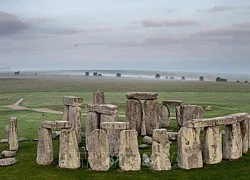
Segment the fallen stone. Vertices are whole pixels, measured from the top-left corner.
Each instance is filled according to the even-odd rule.
[[[179,132],[177,143],[178,143],[178,165],[180,168],[187,169],[199,168],[203,167],[202,153],[202,149],[200,139],[200,131],[195,129],[191,128],[182,127]]]
[[[213,164],[220,163],[222,160],[222,134],[220,130],[220,126],[215,126],[211,127],[206,127],[204,128],[203,141],[204,142],[203,145],[204,146],[203,151],[204,163],[209,164]]]
[[[8,143],[8,139],[0,139],[0,143]]]
[[[101,129],[110,130],[124,130],[129,128],[129,122],[102,122],[101,125]]]
[[[168,140],[172,141],[176,141],[178,137],[178,132],[167,132],[168,136]]]
[[[64,105],[68,106],[81,107],[83,102],[83,99],[79,97],[71,96],[65,96],[64,95],[63,100]]]
[[[150,147],[146,144],[141,144],[140,146],[139,144],[139,149],[148,149]]]
[[[99,91],[98,89],[98,91],[93,93],[93,104],[105,104],[104,92],[103,91]]]
[[[146,100],[144,103],[144,112],[143,121],[145,121],[146,131],[147,135],[152,135],[153,131],[153,129],[159,128],[157,127],[158,123],[158,118],[159,120],[158,113],[158,104],[157,100]]]
[[[133,130],[122,130],[120,135],[120,139],[119,158],[119,167],[120,167],[122,171],[139,171],[141,168],[141,160],[138,147],[138,141],[137,139],[138,135],[137,131]]]
[[[127,99],[131,99],[144,100],[153,100],[157,99],[158,94],[153,92],[128,92],[126,95]]]
[[[212,111],[211,106],[207,106],[205,110],[207,111],[211,111],[211,109]]]
[[[150,157],[145,153],[143,153],[142,160],[142,165],[144,165],[150,167],[152,166],[152,161]]]
[[[237,124],[227,125],[225,127],[225,135],[223,143],[223,158],[231,160],[240,158],[242,155],[242,137],[241,132],[240,123],[235,123]]]
[[[13,157],[16,156],[16,151],[11,151],[5,150],[3,151],[2,151],[1,155],[2,155],[7,158]]]
[[[63,129],[67,129],[71,128],[71,122],[67,121],[43,121],[41,125],[42,128],[52,129],[56,129],[60,130]]]
[[[10,119],[9,134],[8,139],[9,137],[8,141],[9,149],[11,151],[17,151],[18,149],[18,137],[17,122],[17,118],[15,117],[11,117]]]
[[[151,145],[153,141],[152,137],[146,136],[144,137],[143,138],[143,142],[147,144]]]
[[[0,159],[0,167],[7,166],[9,166],[17,163],[17,160],[14,158],[7,158],[3,159]]]
[[[154,129],[153,131],[153,135],[152,154],[152,169],[158,171],[170,170],[171,168],[170,155],[169,150],[170,152],[170,144],[168,138],[167,130],[165,129]]]
[[[108,171],[110,167],[109,145],[109,143],[106,131],[101,129],[97,129],[93,131],[92,131],[89,136],[88,139],[89,144],[88,145],[88,161],[92,170],[97,171]]]
[[[79,151],[76,133],[74,129],[63,129],[61,132],[60,139],[59,158],[59,167],[62,168],[75,169],[80,168],[80,162]]]
[[[140,135],[141,132],[141,126],[143,113],[142,110],[142,105],[140,101],[138,100],[132,99],[128,99],[126,102],[126,118],[130,125],[130,129],[136,130]]]
[[[166,106],[170,105],[175,106],[181,106],[183,102],[184,101],[176,100],[164,100],[163,99],[162,104]]]
[[[119,110],[118,111],[118,106],[110,104],[87,104],[86,108],[87,110],[87,112],[98,112],[96,113],[111,115],[118,114]]]

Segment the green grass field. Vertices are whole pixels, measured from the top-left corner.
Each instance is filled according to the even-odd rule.
[[[120,115],[125,113],[126,92],[133,91],[150,91],[158,93],[158,101],[160,102],[165,99],[172,99],[183,100],[185,104],[193,104],[200,105],[204,108],[208,105],[212,106],[212,112],[204,112],[204,117],[212,117],[225,115],[240,112],[249,112],[250,108],[250,84],[242,83],[227,83],[205,82],[183,81],[156,80],[124,78],[113,78],[70,76],[37,76],[33,75],[25,76],[15,76],[9,75],[7,76],[0,76],[0,139],[5,138],[4,127],[9,124],[9,119],[12,115],[18,117],[18,127],[19,137],[24,137],[30,139],[30,141],[19,143],[19,149],[16,157],[18,161],[16,165],[8,167],[0,167],[0,180],[11,179],[88,179],[188,179],[250,179],[250,153],[237,160],[231,161],[223,161],[222,163],[214,165],[205,165],[202,169],[186,170],[181,170],[174,166],[171,171],[161,172],[154,172],[144,165],[141,171],[137,172],[123,172],[119,170],[118,165],[112,168],[107,172],[95,172],[86,167],[86,161],[83,162],[84,166],[77,170],[60,169],[57,164],[58,160],[58,140],[54,140],[55,160],[55,164],[50,166],[40,166],[36,164],[36,150],[37,142],[31,140],[38,137],[37,130],[43,120],[60,120],[62,115],[35,112],[30,110],[12,110],[6,106],[13,104],[22,96],[24,100],[21,105],[30,108],[49,108],[55,110],[63,110],[62,97],[65,95],[73,95],[82,97],[85,104],[92,102],[92,91],[101,90],[105,92],[105,101],[119,106]],[[173,166],[176,164],[176,158],[177,146],[175,141],[171,145],[171,156],[173,156]],[[7,144],[0,144],[0,151],[8,149]],[[176,124],[174,119],[171,124],[171,128],[175,130]],[[141,153],[145,152],[150,153],[150,149],[141,151]],[[85,116],[83,116],[83,132],[84,130],[84,124]],[[83,113],[85,109],[83,105]],[[124,121],[124,118],[119,119]],[[140,136],[139,141],[142,141]]]

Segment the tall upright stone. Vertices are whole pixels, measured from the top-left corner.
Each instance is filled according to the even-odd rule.
[[[39,134],[39,139],[37,147],[37,156],[36,160],[37,164],[42,165],[48,165],[52,164],[54,159],[53,155],[53,151],[52,134],[52,130],[50,129],[40,127],[38,132]]]
[[[178,141],[177,139],[178,145],[178,164],[180,168],[187,169],[199,168],[203,167],[202,154],[202,149],[200,139],[200,131],[195,129],[196,128],[190,128],[182,127],[179,132],[178,137]]]
[[[145,100],[144,105],[144,111],[143,120],[145,121],[146,131],[147,135],[152,135],[153,131],[153,129],[156,129],[158,124],[158,104],[157,100]]]
[[[60,138],[59,163],[59,167],[62,168],[75,169],[79,168],[81,164],[80,163],[79,151],[78,146],[77,137],[76,133],[74,129],[63,129],[61,132]]]
[[[101,129],[94,129],[96,130],[92,131],[88,137],[88,143],[89,141],[88,150],[88,161],[92,170],[97,171],[108,171],[110,167],[109,145],[109,143],[106,131]]]
[[[76,130],[77,139],[78,145],[81,141],[81,125],[82,121],[81,114],[81,107],[77,107],[69,106],[69,110],[68,121],[71,122],[72,128],[72,129]]]
[[[105,104],[104,92],[103,91],[99,91],[98,89],[98,91],[93,93],[93,104]]]
[[[182,105],[180,109],[180,119],[179,126],[182,127],[185,122],[193,119],[202,119],[203,117],[203,108],[201,106],[193,105]]]
[[[115,156],[117,157],[119,153],[120,130],[114,129],[110,129],[106,130],[107,132],[107,136],[108,136],[110,152],[110,156]],[[110,115],[105,114],[101,114],[100,122],[102,123],[105,122],[117,122],[118,120],[118,114]]]
[[[236,123],[234,124],[226,125],[225,128],[225,134],[223,144],[223,158],[226,159],[232,160],[233,159],[237,159],[241,157],[242,155],[242,137],[241,132],[240,123]]]
[[[247,119],[245,120],[240,122],[241,131],[242,139],[242,153],[245,154],[248,152],[249,144],[248,145],[249,141],[249,135],[248,137],[249,133],[249,126],[248,122],[249,120]]]
[[[9,133],[8,140],[9,150],[12,151],[17,151],[18,149],[18,135],[17,122],[17,118],[15,117],[11,117],[10,120]]]
[[[85,126],[85,133],[86,139],[85,137],[86,143],[86,147],[88,150],[88,137],[92,131],[94,131],[96,129],[100,129],[100,114],[99,114],[95,112],[88,112],[86,117]]]
[[[203,151],[204,163],[209,164],[214,164],[218,163],[222,161],[222,134],[220,130],[220,126],[214,126],[210,127],[205,127],[204,130],[203,138],[204,144],[203,142],[204,147]]]
[[[137,171],[141,169],[141,160],[139,152],[138,144],[138,140],[137,139],[138,135],[137,131],[133,130],[122,130],[120,134],[120,139],[119,158],[119,167],[120,167],[122,171]]]
[[[5,127],[5,136],[7,140],[9,136],[9,125],[8,125],[6,126]]]
[[[152,169],[158,171],[170,170],[171,169],[170,154],[169,152],[170,148],[170,143],[168,139],[167,129],[154,129],[153,132],[153,136],[152,153]]]
[[[141,131],[142,117],[143,112],[142,111],[142,105],[140,101],[138,100],[132,99],[128,99],[126,102],[126,118],[128,123],[129,121],[130,129],[136,130],[140,135]]]
[[[159,124],[160,128],[166,128],[170,126],[170,112],[168,107],[164,105],[161,105],[159,111]]]

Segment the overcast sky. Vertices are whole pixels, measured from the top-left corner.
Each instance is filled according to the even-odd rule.
[[[128,69],[150,69],[221,72],[248,73],[250,65],[250,0],[190,0],[186,1],[180,0],[0,0],[0,67],[7,66],[13,69]]]

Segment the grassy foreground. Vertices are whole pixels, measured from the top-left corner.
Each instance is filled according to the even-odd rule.
[[[55,164],[50,166],[40,166],[35,163],[37,142],[31,140],[38,137],[37,132],[40,123],[45,120],[57,120],[61,119],[61,115],[34,112],[30,110],[12,110],[6,106],[14,103],[21,97],[25,98],[21,105],[30,108],[50,108],[56,110],[63,110],[62,99],[63,95],[73,95],[83,97],[85,104],[92,101],[92,92],[99,89],[105,92],[106,103],[111,103],[119,106],[120,114],[124,114],[126,97],[125,96],[126,92],[133,91],[151,91],[159,93],[159,103],[164,99],[174,99],[183,100],[185,104],[195,104],[203,106],[204,108],[208,105],[212,106],[212,112],[204,112],[206,117],[211,117],[240,112],[249,112],[250,108],[250,84],[240,83],[226,83],[204,82],[182,81],[153,80],[137,79],[98,78],[71,76],[0,76],[0,139],[5,138],[4,131],[4,127],[9,124],[9,118],[12,116],[18,116],[18,129],[20,137],[30,138],[30,141],[24,142],[20,142],[17,156],[18,164],[8,167],[0,167],[0,180],[11,179],[250,179],[250,153],[235,161],[223,161],[222,163],[214,165],[207,165],[200,169],[190,170],[182,170],[175,167],[170,171],[162,172],[157,172],[151,171],[147,166],[142,166],[142,170],[138,172],[123,172],[119,170],[118,165],[112,168],[107,172],[95,172],[86,167],[86,161],[83,161],[83,167],[77,170],[60,169],[57,165],[58,163],[58,140],[54,140],[54,150]],[[175,142],[171,144],[171,155],[173,157],[172,166],[176,164],[176,156],[177,148]],[[0,144],[0,151],[8,149],[7,144]],[[176,124],[173,120],[171,129],[175,128]],[[145,152],[150,153],[150,148],[141,152]],[[84,130],[84,124],[85,116],[83,116],[83,132]]]

